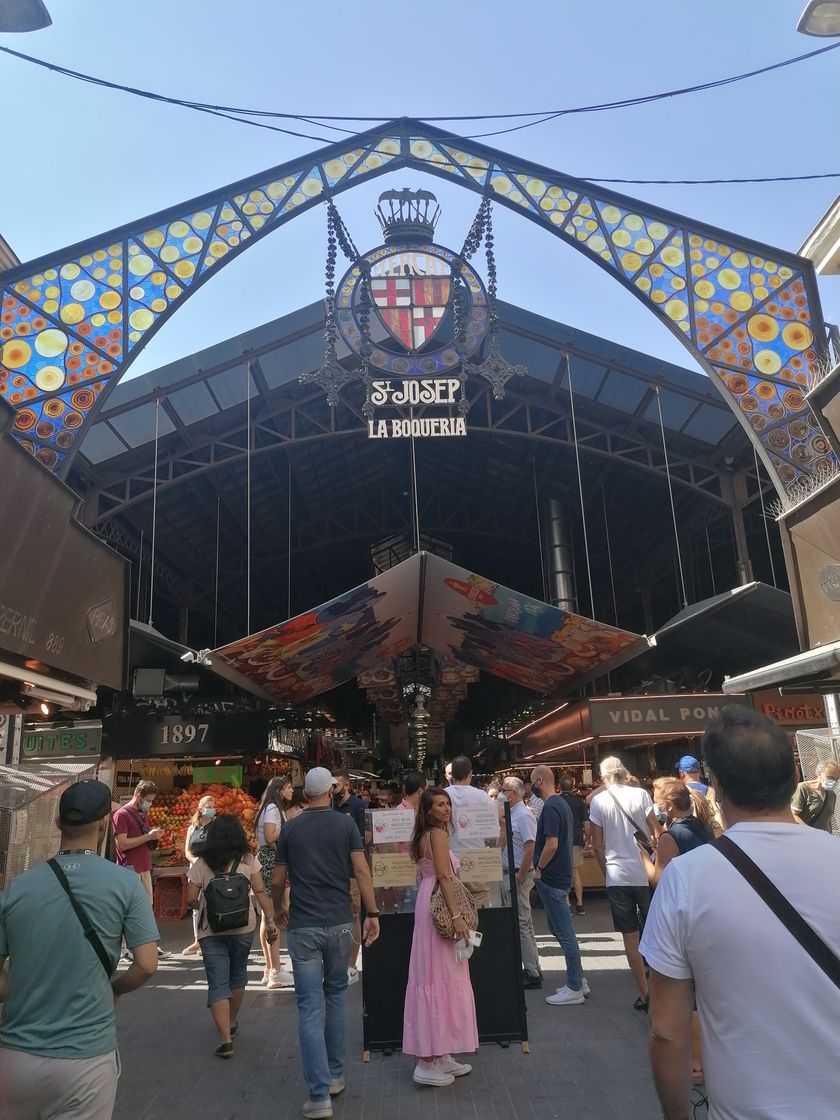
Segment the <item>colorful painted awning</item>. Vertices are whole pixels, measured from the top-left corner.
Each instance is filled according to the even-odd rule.
[[[371,580],[304,614],[212,651],[213,671],[248,691],[276,703],[291,704],[306,702],[397,656],[417,644],[541,693],[571,690],[618,667],[649,648],[650,639],[557,608],[510,589],[431,554],[421,552]]]

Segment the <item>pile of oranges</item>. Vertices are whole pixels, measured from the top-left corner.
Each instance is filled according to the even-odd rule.
[[[253,835],[253,824],[257,809],[257,802],[241,789],[235,789],[221,784],[193,785],[182,791],[174,790],[158,793],[148,815],[151,826],[165,830],[158,844],[159,855],[158,866],[179,865],[185,863],[184,847],[187,829],[201,798],[207,794],[215,799],[216,815],[228,814],[237,817],[244,828],[250,842],[255,846]]]

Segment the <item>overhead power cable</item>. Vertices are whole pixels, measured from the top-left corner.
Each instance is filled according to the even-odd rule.
[[[303,115],[266,110],[254,110],[194,101],[173,97],[107,80],[26,54],[1,45],[0,52],[75,80],[150,100],[185,108],[232,121],[294,137],[329,144],[335,142],[327,137],[282,127],[263,120],[250,120],[248,116],[296,121],[353,136],[353,130],[326,123],[332,121],[382,122],[384,117]],[[540,120],[501,131],[477,134],[481,136],[497,135],[568,115],[629,107],[727,85],[804,61],[840,47],[840,43],[833,43],[810,52],[757,69],[714,81],[640,97],[553,111],[541,114],[536,112],[451,116],[423,116],[426,121],[455,121],[496,120],[540,116]],[[796,175],[720,178],[643,179],[590,176],[575,176],[587,181],[608,184],[639,185],[717,185],[809,181],[840,178],[839,171]],[[424,160],[436,169],[451,169],[455,166]]]
[[[417,114],[422,120],[444,122],[490,121],[537,117],[542,119],[501,131],[512,131],[563,116],[625,108],[717,88],[746,80],[806,61],[840,47],[840,43],[832,43],[803,54],[761,67],[719,79],[651,94],[567,108],[512,112],[456,115]],[[194,109],[224,113],[298,121],[318,126],[334,121],[375,123],[385,121],[389,116],[364,116],[282,112],[273,110],[246,108],[173,97],[107,80],[3,46],[0,51],[14,57],[64,76],[149,99]],[[495,132],[482,135],[496,135],[501,133]]]

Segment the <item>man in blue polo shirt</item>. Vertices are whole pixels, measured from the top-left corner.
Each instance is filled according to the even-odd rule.
[[[60,849],[54,860],[100,941],[98,950],[87,937],[69,896],[49,863],[41,864],[12,879],[0,900],[0,1120],[43,1120],[60,1117],[111,1120],[116,1092],[118,1068],[114,1006],[117,998],[144,985],[156,971],[158,932],[148,896],[137,874],[99,857],[98,850],[107,828],[111,809],[110,789],[93,779],[72,784],[61,796],[57,824],[61,831]],[[129,969],[115,972],[122,937],[134,956]]]
[[[544,765],[539,765],[531,773],[532,788],[537,788],[543,804],[538,823],[534,853],[535,885],[545,911],[550,930],[562,947],[566,959],[567,982],[545,1001],[551,1005],[582,1004],[589,993],[588,983],[583,979],[580,951],[568,903],[568,897],[572,882],[573,817],[570,809],[556,788],[554,771]]]

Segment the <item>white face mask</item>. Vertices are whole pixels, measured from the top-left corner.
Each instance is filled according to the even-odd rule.
[[[824,778],[822,781],[822,786],[826,791],[830,791],[834,790],[837,785],[838,780],[833,778]]]

